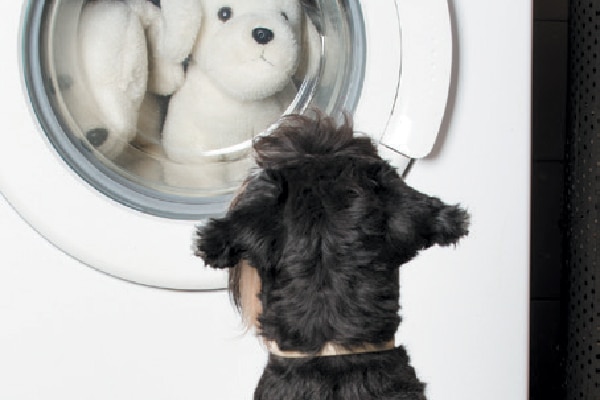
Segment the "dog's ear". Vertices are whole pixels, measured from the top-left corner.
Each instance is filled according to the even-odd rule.
[[[209,220],[206,225],[198,227],[195,248],[195,254],[203,259],[208,266],[215,268],[228,268],[237,265],[241,259],[242,253],[242,249],[236,241],[233,232],[233,223],[230,216],[226,216],[222,218]]]
[[[195,254],[203,259],[208,266],[215,268],[227,268],[236,266],[244,257],[256,265],[260,262],[257,258],[269,253],[262,248],[268,246],[269,237],[273,235],[276,225],[278,208],[279,186],[270,174],[263,171],[257,176],[250,178],[243,186],[239,194],[224,217],[209,220],[206,225],[198,227],[195,245]]]
[[[389,194],[388,201],[388,236],[392,250],[401,263],[408,261],[420,251],[434,245],[446,246],[457,243],[460,239],[468,233],[469,213],[458,205],[450,205],[443,203],[440,199],[423,194],[407,185],[394,171],[387,170],[381,180],[386,190]]]

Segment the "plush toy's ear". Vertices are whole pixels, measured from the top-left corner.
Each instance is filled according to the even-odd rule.
[[[184,78],[184,62],[191,53],[197,38],[200,28],[202,16],[202,6],[200,0],[170,0],[160,2],[160,10],[152,20],[148,29],[148,38],[151,57],[150,68],[149,89],[155,93],[162,95],[170,95],[182,86]]]
[[[394,172],[386,172],[382,182],[386,187],[386,191],[390,194],[388,208],[389,217],[388,226],[388,235],[393,252],[399,259],[399,263],[404,263],[416,255],[419,251],[435,245],[445,246],[457,243],[459,239],[468,233],[469,219],[469,214],[458,205],[449,205],[444,203],[436,197],[432,197],[419,192],[409,186]]]
[[[235,199],[225,217],[211,220],[204,226],[197,228],[196,255],[204,259],[205,263],[214,268],[221,268],[234,267],[243,259],[247,259],[257,266],[264,262],[270,255],[272,243],[281,235],[277,233],[279,186],[267,173],[263,172],[261,174],[250,179],[243,185],[241,193]]]

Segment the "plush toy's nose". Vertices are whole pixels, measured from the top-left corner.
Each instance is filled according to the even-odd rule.
[[[271,29],[264,28],[260,27],[262,28],[257,28],[253,29],[252,34],[252,36],[257,43],[262,45],[266,45],[267,44],[274,39],[274,33]]]

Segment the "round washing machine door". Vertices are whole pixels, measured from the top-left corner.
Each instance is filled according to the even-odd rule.
[[[93,0],[30,0],[23,3],[3,2],[0,6],[5,36],[0,42],[4,54],[18,54],[0,64],[6,85],[2,100],[8,122],[0,152],[0,192],[29,224],[58,248],[87,265],[112,276],[148,286],[184,290],[212,290],[226,287],[226,273],[205,268],[191,250],[195,226],[208,218],[223,215],[233,195],[252,166],[251,143],[255,135],[268,135],[282,115],[316,109],[341,118],[345,112],[354,117],[356,131],[371,135],[379,144],[382,153],[403,170],[411,158],[423,156],[433,145],[444,111],[449,86],[451,57],[450,25],[446,0],[397,1],[321,0],[260,0],[260,8],[245,0]]]

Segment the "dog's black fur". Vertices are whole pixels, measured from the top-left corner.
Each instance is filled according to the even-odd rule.
[[[288,116],[273,133],[258,140],[254,147],[259,168],[247,181],[242,192],[225,217],[212,220],[198,232],[197,253],[213,268],[235,267],[244,259],[257,270],[261,283],[259,298],[263,309],[258,319],[260,335],[267,340],[276,342],[281,350],[316,354],[327,342],[354,349],[366,343],[382,344],[392,340],[400,322],[398,267],[412,258],[421,250],[434,245],[451,245],[467,233],[468,215],[461,207],[445,205],[439,199],[422,194],[406,185],[393,167],[379,157],[376,148],[368,137],[355,137],[348,121],[339,127],[328,117]],[[392,399],[423,400],[424,386],[417,378],[404,349],[399,347],[392,350],[371,353],[294,359],[272,355],[253,397],[259,400],[349,400]],[[233,268],[230,285],[235,299],[239,305],[239,276]]]

